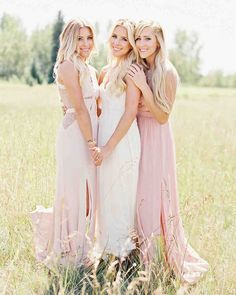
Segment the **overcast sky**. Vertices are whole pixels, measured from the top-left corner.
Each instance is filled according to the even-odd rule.
[[[98,21],[103,29],[106,28],[109,19],[114,20],[118,18],[130,18],[134,20],[145,19],[153,19],[158,21],[164,28],[166,34],[167,46],[172,48],[174,35],[177,29],[186,29],[188,32],[195,31],[199,34],[199,40],[203,47],[201,53],[202,64],[201,68],[203,73],[216,69],[221,69],[226,73],[236,72],[236,0],[133,0],[36,0],[0,0],[0,18],[4,12],[21,18],[24,26],[29,33],[36,28],[42,28],[47,24],[53,22],[57,14],[58,10],[62,10],[62,12],[66,21],[74,17],[79,17],[88,19],[92,23]]]

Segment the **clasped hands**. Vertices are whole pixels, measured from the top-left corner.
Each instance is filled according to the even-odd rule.
[[[89,151],[90,149],[90,154],[94,163],[96,166],[100,166],[102,163],[103,159],[107,157],[110,153],[111,152],[109,148],[106,146],[100,147],[96,146],[96,142],[94,141],[92,141],[88,143]],[[68,108],[64,105],[62,107],[63,114],[65,115]]]
[[[102,151],[100,147],[96,146],[96,142],[95,145],[89,145],[90,154],[93,161],[96,166],[100,166],[103,160],[103,156]]]
[[[97,146],[91,146],[90,148],[89,146],[90,153],[94,163],[96,166],[100,166],[105,158],[107,158],[110,153],[110,149],[106,146],[99,147]]]

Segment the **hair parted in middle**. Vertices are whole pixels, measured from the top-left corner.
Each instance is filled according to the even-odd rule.
[[[80,79],[80,83],[82,83],[89,73],[87,64],[80,58],[80,54],[77,50],[78,39],[79,33],[80,28],[87,27],[91,32],[93,38],[94,50],[95,46],[95,35],[94,30],[91,24],[85,20],[77,19],[70,20],[65,26],[63,30],[60,35],[60,44],[57,56],[57,59],[54,68],[54,74],[57,81],[57,71],[59,64],[66,60],[70,61],[74,64],[74,68],[78,70]]]
[[[148,27],[152,29],[157,41],[159,47],[155,59],[154,70],[152,74],[152,82],[151,80],[153,90],[154,98],[155,103],[166,113],[170,113],[172,106],[166,96],[165,89],[165,80],[167,73],[171,73],[172,77],[175,77],[176,80],[179,81],[179,77],[177,72],[175,68],[169,60],[168,57],[163,30],[159,23],[155,22],[151,20],[145,20],[147,21],[142,20],[136,24],[135,33],[135,40],[137,39],[143,30],[143,29]],[[137,62],[147,68],[147,64],[145,60],[141,59],[138,55]]]
[[[138,55],[135,45],[134,33],[135,31],[135,24],[133,21],[126,19],[118,19],[113,25],[111,29],[109,39],[109,44],[113,33],[116,27],[120,26],[126,29],[128,38],[128,42],[130,43],[131,47],[130,51],[123,57],[118,59],[112,55],[110,47],[108,53],[108,61],[109,69],[104,79],[105,84],[108,81],[107,85],[108,89],[115,95],[119,95],[124,92],[126,88],[126,84],[124,78],[131,64],[136,62]]]

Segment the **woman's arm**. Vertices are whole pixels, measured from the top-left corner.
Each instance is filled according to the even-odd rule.
[[[69,61],[66,61],[59,65],[58,72],[59,79],[61,80],[67,91],[68,92],[70,101],[74,109],[75,109],[76,117],[78,123],[81,131],[86,141],[88,142],[93,139],[91,120],[83,99],[81,86],[79,82],[79,76],[78,72],[74,67],[73,63]]]
[[[130,78],[132,79],[138,88],[139,88],[143,95],[146,107],[147,107],[157,121],[161,124],[163,124],[167,122],[170,114],[163,111],[154,101],[153,93],[151,89],[147,83],[145,73],[144,75],[143,69],[140,69],[140,67],[136,65],[132,65],[128,73]],[[174,71],[170,69],[170,70],[167,71],[165,78],[165,94],[168,101],[171,106],[173,105],[175,98],[177,86],[177,76]]]

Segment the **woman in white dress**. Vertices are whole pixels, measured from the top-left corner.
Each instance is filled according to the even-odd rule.
[[[140,91],[126,74],[129,67],[136,60],[134,34],[134,24],[128,20],[118,20],[113,26],[109,40],[110,60],[108,65],[102,71],[99,79],[100,84],[100,95],[102,106],[102,113],[99,119],[98,145],[101,149],[102,157],[102,161],[101,165],[98,169],[98,188],[97,227],[97,249],[98,253],[109,254],[122,258],[127,256],[135,247],[135,243],[133,239],[133,235],[135,228],[135,217],[136,195],[138,176],[138,170],[140,154],[140,138],[136,120],[136,117],[140,95]],[[98,165],[97,153],[95,150],[94,158]]]

